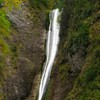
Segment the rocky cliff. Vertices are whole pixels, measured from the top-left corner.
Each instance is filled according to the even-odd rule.
[[[46,34],[45,23],[45,17],[46,19],[45,13],[43,10],[39,10],[33,9],[28,1],[21,3],[19,9],[17,8],[15,8],[10,12],[6,15],[11,23],[11,27],[12,33],[9,39],[6,39],[10,47],[11,53],[12,51],[12,56],[9,55],[7,62],[7,67],[8,65],[9,69],[7,68],[8,76],[7,77],[3,79],[3,83],[2,87],[3,87],[1,94],[2,94],[1,96],[2,100],[22,100],[26,98],[29,94],[31,94],[28,100],[33,100],[31,99],[35,100],[36,95],[37,93],[40,80],[41,68],[44,61],[45,56],[44,56],[45,38]],[[32,88],[34,88],[34,94],[32,93],[31,92]],[[2,71],[5,72],[5,71],[6,70]],[[11,60],[10,58],[11,56]],[[32,96],[32,99],[31,98]]]
[[[15,3],[21,0],[12,0],[12,2],[9,0],[5,0],[5,4],[0,0],[0,100],[35,100],[37,99],[40,81],[43,69],[43,64],[45,60],[45,50],[46,30],[48,29],[49,21],[49,14],[50,10],[58,7],[62,11],[60,23],[61,26],[60,31],[60,42],[58,52],[55,60],[50,79],[47,89],[44,95],[43,100],[100,100],[100,1],[98,0],[45,0],[41,1],[37,0],[26,0],[22,2],[17,5],[19,7],[15,8],[11,5],[17,4]],[[6,16],[5,12],[5,7],[8,11]],[[14,8],[9,11],[10,8]],[[11,3],[7,2],[10,1]]]
[[[50,81],[46,92],[44,96],[43,100],[99,100],[100,98],[100,84],[99,86],[100,80],[100,45],[99,47],[100,39],[100,4],[99,0],[65,0],[65,4],[63,10],[61,20],[60,42],[58,53],[53,68]]]

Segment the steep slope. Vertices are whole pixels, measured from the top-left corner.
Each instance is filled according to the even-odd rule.
[[[59,4],[59,8],[60,7],[62,3],[58,3],[62,1],[58,0],[48,0],[49,2],[46,0],[41,1],[37,0],[0,0],[0,58],[0,99],[7,100],[21,100],[25,99],[30,100],[35,100],[36,96],[38,93],[40,79],[41,73],[43,68],[42,67],[44,60],[45,56],[44,51],[45,44],[46,30],[48,27],[49,22],[48,17],[49,12],[53,9]]]
[[[62,14],[61,23],[60,40],[60,44],[58,54],[55,61],[55,64],[52,71],[50,83],[49,82],[48,88],[44,96],[44,99],[42,100],[99,100],[100,98],[100,84],[99,86],[100,80],[100,33],[100,1],[98,0],[65,0],[65,5]]]
[[[6,65],[6,69],[3,70],[3,73],[8,73],[8,75],[6,75],[6,78],[2,79],[2,85],[0,89],[1,90],[2,88],[2,91],[0,91],[0,96],[2,99],[3,100],[23,100],[31,92],[32,84],[34,88],[37,87],[37,89],[33,91],[35,91],[35,97],[38,90],[38,89],[40,78],[39,74],[41,73],[41,68],[44,61],[44,55],[45,37],[46,33],[45,26],[45,13],[42,9],[40,10],[33,9],[28,1],[26,2],[22,2],[19,8],[14,8],[12,12],[9,12],[7,16],[9,20],[11,23],[11,29],[12,35],[11,33],[10,38],[4,39],[6,40],[8,45],[9,45],[12,56],[5,57],[6,60],[7,58]],[[36,77],[39,76],[37,81],[39,82],[36,82]],[[5,27],[7,25],[6,23]],[[34,85],[35,83],[36,85],[36,86]]]
[[[100,0],[64,0],[65,2],[62,0],[29,0],[30,3],[26,0],[23,2],[18,2],[22,0],[0,0],[0,100],[35,100],[38,95],[39,86],[41,75],[42,70],[43,72],[43,65],[45,58],[45,52],[44,54],[45,49],[46,29],[48,29],[49,20],[48,15],[50,11],[55,8],[63,8],[61,19],[60,24],[61,22],[60,39],[60,43],[57,56],[55,60],[47,90],[44,96],[43,100],[100,100]],[[7,16],[5,12],[11,10],[14,5],[18,7],[20,3],[22,3],[18,9],[14,8],[12,12],[9,12]]]
[[[17,72],[14,76],[14,77],[7,80],[7,84],[8,82],[10,86],[11,85],[9,88],[8,85],[8,83],[6,89],[8,88],[9,91],[7,91],[8,96],[6,96],[10,98],[8,99],[11,100],[17,99],[21,100],[26,96],[24,95],[28,94],[31,90],[32,83],[34,86],[35,81],[37,81],[33,79],[38,75],[36,74],[40,74],[41,69],[44,58],[44,51],[45,33],[45,16],[43,11],[35,11],[28,6],[30,5],[26,3],[22,3],[21,9],[19,10],[15,10],[11,13],[9,15],[10,20],[11,20],[14,25],[13,25],[16,31],[17,31],[15,35],[13,36],[13,40],[12,40],[16,45],[17,43],[18,51],[19,51],[18,55],[18,59]],[[14,93],[14,91],[12,87],[10,87],[13,85],[16,89],[17,93]],[[37,92],[37,90],[34,91]],[[13,95],[15,96],[12,96]]]

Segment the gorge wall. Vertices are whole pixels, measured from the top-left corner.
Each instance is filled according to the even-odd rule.
[[[43,69],[43,64],[45,60],[45,50],[46,30],[48,30],[49,20],[49,15],[48,17],[50,11],[55,8],[59,8],[62,12],[60,23],[61,27],[60,32],[60,42],[57,55],[54,64],[47,89],[44,95],[43,100],[100,100],[100,1],[98,0],[47,0],[39,0],[30,0],[26,0],[21,3],[19,8],[15,8],[6,15],[3,11],[6,6],[6,2],[10,0],[5,1],[5,5],[0,5],[0,100],[37,100],[40,81]],[[9,37],[9,28],[10,26],[11,33]],[[0,3],[4,0],[0,0]],[[11,4],[13,3],[8,3]]]
[[[40,80],[41,68],[43,64],[45,56],[44,55],[45,39],[46,35],[45,22],[46,17],[45,13],[42,9],[40,10],[33,9],[28,1],[24,1],[26,2],[22,2],[19,8],[15,8],[10,12],[7,15],[8,18],[11,23],[11,28],[12,32],[11,37],[6,39],[10,48],[12,54],[5,58],[6,60],[6,69],[3,70],[3,73],[8,73],[6,77],[2,78],[2,82],[0,94],[0,100],[21,100],[25,99],[28,95],[29,94],[31,94],[28,100],[35,100],[36,95],[37,93]],[[35,94],[31,93],[31,89],[34,88],[35,88],[34,93]]]
[[[63,10],[61,18],[61,24],[60,39],[60,43],[58,51],[58,54],[55,61],[52,72],[50,82],[48,86],[48,88],[44,96],[44,99],[42,100],[99,100],[100,98],[100,84],[99,86],[100,80],[100,44],[99,46],[100,40],[100,1],[98,0],[65,0],[65,4]]]

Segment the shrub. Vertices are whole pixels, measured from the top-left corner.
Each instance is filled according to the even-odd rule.
[[[0,36],[7,37],[10,35],[10,23],[7,19],[6,17],[6,13],[2,10],[0,10]]]

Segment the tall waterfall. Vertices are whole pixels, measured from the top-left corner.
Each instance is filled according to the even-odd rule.
[[[39,91],[39,95],[38,100],[41,100],[46,89],[46,86],[49,80],[51,71],[53,64],[57,51],[59,40],[59,34],[60,26],[58,20],[58,16],[59,18],[60,13],[58,9],[56,9],[50,12],[50,23],[49,30],[47,36],[47,41],[46,56],[46,62],[45,62],[43,74],[41,80]]]

